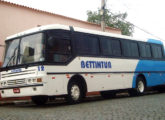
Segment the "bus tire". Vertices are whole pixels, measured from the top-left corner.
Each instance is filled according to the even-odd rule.
[[[112,91],[101,91],[100,93],[103,98],[106,99],[114,98],[116,96],[116,92]]]
[[[48,96],[32,96],[31,98],[32,102],[36,104],[37,105],[42,105],[46,104],[48,100]]]
[[[68,88],[67,102],[70,104],[76,104],[81,102],[83,97],[83,87],[77,82],[73,82],[75,81],[71,82],[70,81]]]
[[[146,85],[145,78],[141,76],[140,75],[137,79],[136,84],[136,88],[132,90],[129,92],[131,96],[139,96],[144,95],[144,94],[146,90]]]

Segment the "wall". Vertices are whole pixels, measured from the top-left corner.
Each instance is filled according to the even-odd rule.
[[[101,30],[100,26],[95,24],[93,24],[83,21],[59,15],[46,12],[18,5],[14,4],[8,2],[0,1],[0,44],[3,44],[4,46],[4,41],[6,38],[6,37],[11,35],[37,26],[38,25],[57,24],[69,25],[79,27],[96,30]],[[106,28],[106,32],[110,32],[114,33],[121,34],[121,31],[117,29],[110,28]],[[0,61],[2,61],[2,56],[4,51],[3,47],[0,47]]]

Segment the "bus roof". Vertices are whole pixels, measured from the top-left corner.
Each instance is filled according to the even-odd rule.
[[[7,37],[6,41],[10,39],[16,38],[19,37],[33,33],[42,31],[46,30],[61,29],[66,30],[70,30],[70,26],[63,25],[57,24],[51,24],[53,25],[49,25],[41,26],[27,30],[16,34],[12,35],[8,37]],[[117,38],[127,39],[132,40],[143,41],[147,41],[147,39],[139,39],[123,35],[116,34],[112,33],[104,32],[93,30],[85,29],[83,28],[73,27],[74,31],[85,33],[94,34],[96,35],[109,36]]]

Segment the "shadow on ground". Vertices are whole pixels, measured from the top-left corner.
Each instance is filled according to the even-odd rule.
[[[47,103],[47,104],[40,106],[38,106],[34,104],[30,101],[31,102],[20,103],[22,102],[12,105],[8,105],[9,108],[10,106],[19,108],[19,107],[23,108],[22,107],[39,109],[42,108],[46,108],[57,107],[72,106],[68,104],[64,98],[57,98],[56,100],[52,100]],[[99,95],[95,96],[90,96],[86,97],[81,103],[78,104],[85,104],[89,103],[93,102],[92,103],[96,102],[105,101],[109,100],[109,101],[117,99],[133,98],[140,97],[142,96],[129,96],[129,94],[125,92],[126,93],[118,93],[116,96],[109,99],[104,99],[100,96]],[[148,91],[150,92],[146,92],[143,96],[152,95],[158,94],[162,94],[164,93],[160,93],[156,91]],[[76,103],[75,105],[77,105]]]

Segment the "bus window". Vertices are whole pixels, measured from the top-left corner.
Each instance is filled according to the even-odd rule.
[[[43,38],[42,40],[43,35],[42,33],[38,33],[36,34],[35,34],[23,37],[21,40],[20,45],[20,53],[19,57],[18,64],[23,64],[36,62],[40,62],[44,60],[43,49]]]
[[[71,45],[70,40],[61,38],[55,37],[50,36],[48,39],[47,51],[48,55],[47,56],[47,60],[50,62],[67,62],[67,61],[71,56]]]
[[[113,55],[116,56],[121,56],[121,50],[120,41],[116,39],[114,40],[112,40],[112,45]]]
[[[109,38],[102,38],[100,42],[101,50],[103,55],[121,56],[121,52],[120,41],[116,39],[112,38],[107,39]]]
[[[13,39],[15,40],[7,41],[6,44],[5,57],[3,67],[16,65],[17,59],[18,49],[19,43],[19,39]]]
[[[139,55],[138,44],[136,42],[132,42],[130,43],[131,49],[130,48],[131,52],[131,56],[134,57],[139,57]]]
[[[112,55],[113,51],[112,50],[112,41],[108,39],[104,38],[102,38],[100,42],[101,50],[102,54],[105,55]]]
[[[140,52],[141,57],[146,58],[151,58],[151,52],[150,45],[145,43],[141,43],[139,44]]]
[[[98,38],[94,36],[88,36],[86,35],[82,36],[77,35],[75,36],[76,38],[76,48],[78,53],[81,54],[93,55],[97,55],[99,52],[99,47]]]
[[[136,42],[127,41],[123,40],[125,41],[122,41],[122,45],[123,51],[124,56],[129,57],[139,57],[139,55],[138,46]]]
[[[162,58],[162,51],[161,46],[157,45],[151,45],[152,50],[153,58]]]

